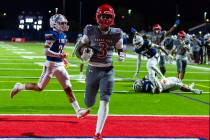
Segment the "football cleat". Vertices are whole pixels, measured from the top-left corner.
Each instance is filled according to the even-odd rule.
[[[82,118],[83,118],[89,114],[90,112],[90,110],[88,109],[81,109],[79,110],[78,110],[76,114],[77,118],[81,119]]]
[[[193,89],[193,93],[197,94],[199,94],[197,95],[202,94],[202,90],[195,89],[194,91]]]
[[[22,84],[20,83],[16,83],[10,93],[10,97],[13,98],[17,93],[18,95],[19,90],[20,91],[22,90],[18,87]]]
[[[102,135],[98,133],[99,134],[94,135],[93,139],[94,137],[94,140],[103,140]]]

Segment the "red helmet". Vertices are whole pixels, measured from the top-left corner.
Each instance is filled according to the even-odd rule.
[[[154,24],[152,29],[155,30],[162,30],[162,28],[159,24],[155,24],[155,26]]]
[[[181,38],[185,38],[186,36],[186,35],[185,31],[182,30],[178,32],[178,37]]]
[[[104,4],[100,6],[99,6],[96,13],[96,20],[99,25],[103,28],[106,28],[112,26],[110,25],[114,25],[114,21],[115,15],[114,9],[109,5],[108,4]]]

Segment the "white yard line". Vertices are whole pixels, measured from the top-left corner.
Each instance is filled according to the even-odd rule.
[[[36,62],[32,63],[0,63],[1,66],[1,64],[3,65],[10,64],[25,65],[23,64],[28,65],[32,65],[36,64],[40,66],[43,66],[44,62]],[[43,70],[41,69],[37,69],[23,68],[0,68],[0,70],[15,70],[13,71],[20,70],[24,70],[28,71],[33,70]],[[206,71],[204,72],[199,71],[197,72],[188,72],[186,73],[197,74],[210,74],[210,73]],[[133,70],[114,70],[117,72],[135,72],[135,70],[131,71]],[[79,66],[74,64],[70,64],[70,67],[79,67]],[[167,73],[176,73],[176,71],[167,71]],[[77,70],[72,70],[71,68],[68,70],[73,71],[79,71]],[[140,71],[140,73],[143,72],[149,72],[145,70],[144,71]]]
[[[59,89],[55,90],[51,89],[50,91],[50,89],[47,89],[43,91],[50,92],[63,92],[63,90]],[[121,91],[123,90],[120,91],[116,90],[112,92],[117,93],[126,93],[131,94],[133,94],[128,92],[134,92],[132,91]],[[185,94],[190,93],[192,92],[188,92],[176,91],[171,92],[174,93],[187,93]],[[85,90],[81,90],[75,89],[72,91],[77,92],[85,92]],[[9,91],[12,89],[0,89],[0,91]],[[209,94],[210,92],[201,92],[204,94]],[[168,93],[160,93],[163,94],[170,94]],[[142,94],[140,93],[134,93],[137,94]],[[24,91],[26,91],[25,89]]]
[[[149,117],[210,117],[207,115],[156,115],[140,114],[109,114],[109,116],[124,117],[134,116],[139,117],[137,116],[142,117],[146,116]],[[75,116],[75,114],[0,114],[0,116],[68,116],[66,117],[71,116]],[[95,114],[89,114],[91,115],[87,115],[90,116],[98,116]]]

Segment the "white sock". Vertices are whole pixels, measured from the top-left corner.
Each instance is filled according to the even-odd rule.
[[[100,101],[99,110],[98,111],[98,115],[96,127],[96,131],[95,134],[99,134],[97,133],[101,134],[103,128],[107,117],[108,116],[109,106],[109,102],[104,101]]]
[[[18,89],[21,90],[25,90],[25,84],[19,84]]]
[[[71,103],[72,107],[74,108],[75,112],[78,112],[80,109],[80,107],[77,101],[75,101]]]

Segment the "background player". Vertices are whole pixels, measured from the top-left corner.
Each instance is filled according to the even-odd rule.
[[[45,40],[46,38],[44,49],[45,47],[45,53],[47,61],[44,63],[42,74],[38,83],[28,83],[26,84],[16,83],[10,94],[12,98],[21,91],[24,90],[29,90],[42,91],[47,85],[52,77],[54,75],[62,86],[67,96],[69,101],[74,109],[78,118],[82,118],[83,117],[89,113],[89,109],[81,109],[73,93],[72,88],[70,81],[69,75],[66,69],[65,70],[63,59],[67,57],[67,55],[64,51],[64,47],[67,42],[66,34],[64,32],[68,31],[69,27],[67,24],[68,22],[65,16],[64,16],[60,14],[54,14],[50,19],[50,27],[53,29],[51,30],[45,34]]]
[[[147,63],[147,69],[149,74],[149,78],[153,85],[158,87],[161,88],[161,86],[159,85],[155,85],[159,82],[156,81],[158,80],[156,74],[157,74],[163,78],[165,78],[164,77],[160,71],[157,67],[158,59],[159,59],[159,55],[157,51],[157,49],[160,49],[168,55],[166,51],[161,47],[160,46],[153,43],[148,39],[147,35],[144,35],[142,38],[137,32],[134,36],[133,40],[133,44],[135,47],[134,51],[139,54],[141,54],[147,57],[148,58]],[[170,57],[172,57],[171,55]]]
[[[174,42],[175,47],[176,51],[176,57],[177,73],[177,78],[181,80],[184,78],[186,68],[187,64],[187,60],[188,52],[190,52],[190,41],[187,37],[186,39],[186,34],[183,30],[178,32],[177,38]]]
[[[162,30],[162,28],[160,24],[157,24],[153,25],[152,31],[153,29],[153,31],[148,33],[150,40],[151,38],[152,43],[159,45],[161,45],[161,43],[164,39],[166,37],[170,35],[171,35],[172,32],[179,26],[180,22],[180,21],[181,20],[177,19],[172,27],[167,31]],[[164,65],[165,57],[166,56],[162,53],[160,53],[160,62],[159,60],[160,71],[161,71],[163,75],[165,75],[166,69]],[[179,18],[179,14],[178,13],[177,18]]]

